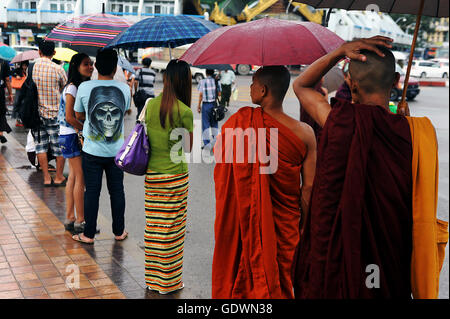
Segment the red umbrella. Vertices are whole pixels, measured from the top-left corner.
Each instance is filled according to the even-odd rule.
[[[13,58],[11,62],[12,63],[17,63],[28,60],[32,60],[40,57],[39,52],[36,50],[30,50],[20,53]]]
[[[275,65],[287,65],[310,64],[317,59],[340,46],[345,41],[326,28],[316,23],[281,20],[267,17],[262,19],[246,23],[220,28],[208,33],[193,44],[180,59],[194,65],[217,64],[249,64],[262,66]]]

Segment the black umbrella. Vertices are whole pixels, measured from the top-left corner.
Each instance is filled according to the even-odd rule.
[[[425,7],[425,0],[302,0],[302,3],[318,8],[336,8],[348,10],[360,10],[379,11],[389,13],[394,13],[413,14],[417,15],[416,23],[407,70],[404,82],[404,86],[401,100],[398,105],[398,110],[407,110],[406,94],[414,51],[422,14],[423,15],[434,17],[449,17],[449,0],[429,0]]]

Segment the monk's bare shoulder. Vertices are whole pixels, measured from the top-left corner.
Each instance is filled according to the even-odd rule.
[[[291,129],[293,133],[303,141],[308,148],[315,147],[315,142],[316,140],[314,131],[311,126],[306,123],[297,120],[293,118],[286,114],[284,114],[284,124]]]
[[[308,149],[315,148],[316,146],[316,139],[314,131],[312,127],[306,123],[299,121],[297,121],[297,125],[294,131],[294,132],[305,144],[308,148]]]

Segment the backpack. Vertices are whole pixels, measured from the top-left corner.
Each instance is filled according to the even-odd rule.
[[[148,98],[154,97],[149,94],[144,90],[139,88],[135,93],[133,96],[133,101],[138,110],[143,108],[142,107],[146,104],[145,103]],[[139,75],[139,86],[143,81],[142,70],[141,68]]]
[[[31,129],[32,132],[38,130],[41,124],[39,112],[38,93],[37,87],[32,78],[32,71],[34,64],[30,66],[28,72],[28,76],[22,86],[15,106],[17,110],[19,119],[20,119],[26,129]]]

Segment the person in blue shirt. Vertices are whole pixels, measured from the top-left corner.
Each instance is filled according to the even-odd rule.
[[[97,53],[95,65],[98,72],[98,79],[85,82],[79,85],[74,108],[77,119],[84,121],[83,128],[84,141],[82,151],[82,164],[86,187],[84,200],[85,222],[84,232],[73,236],[74,240],[85,243],[92,244],[95,236],[103,171],[105,172],[111,201],[111,207],[113,223],[112,228],[116,241],[124,240],[128,234],[125,230],[125,197],[123,183],[124,172],[115,165],[114,158],[124,142],[124,114],[130,107],[131,97],[129,85],[113,80],[117,67],[117,52],[111,49],[104,49]]]
[[[214,70],[208,68],[206,71],[207,78],[200,81],[198,85],[199,96],[198,113],[201,113],[202,119],[202,134],[203,144],[202,148],[207,147],[213,148],[215,140],[215,136],[217,136],[218,132],[218,122],[213,117],[213,109],[217,104],[217,99],[220,97],[221,87],[219,82],[215,80],[214,75]]]

